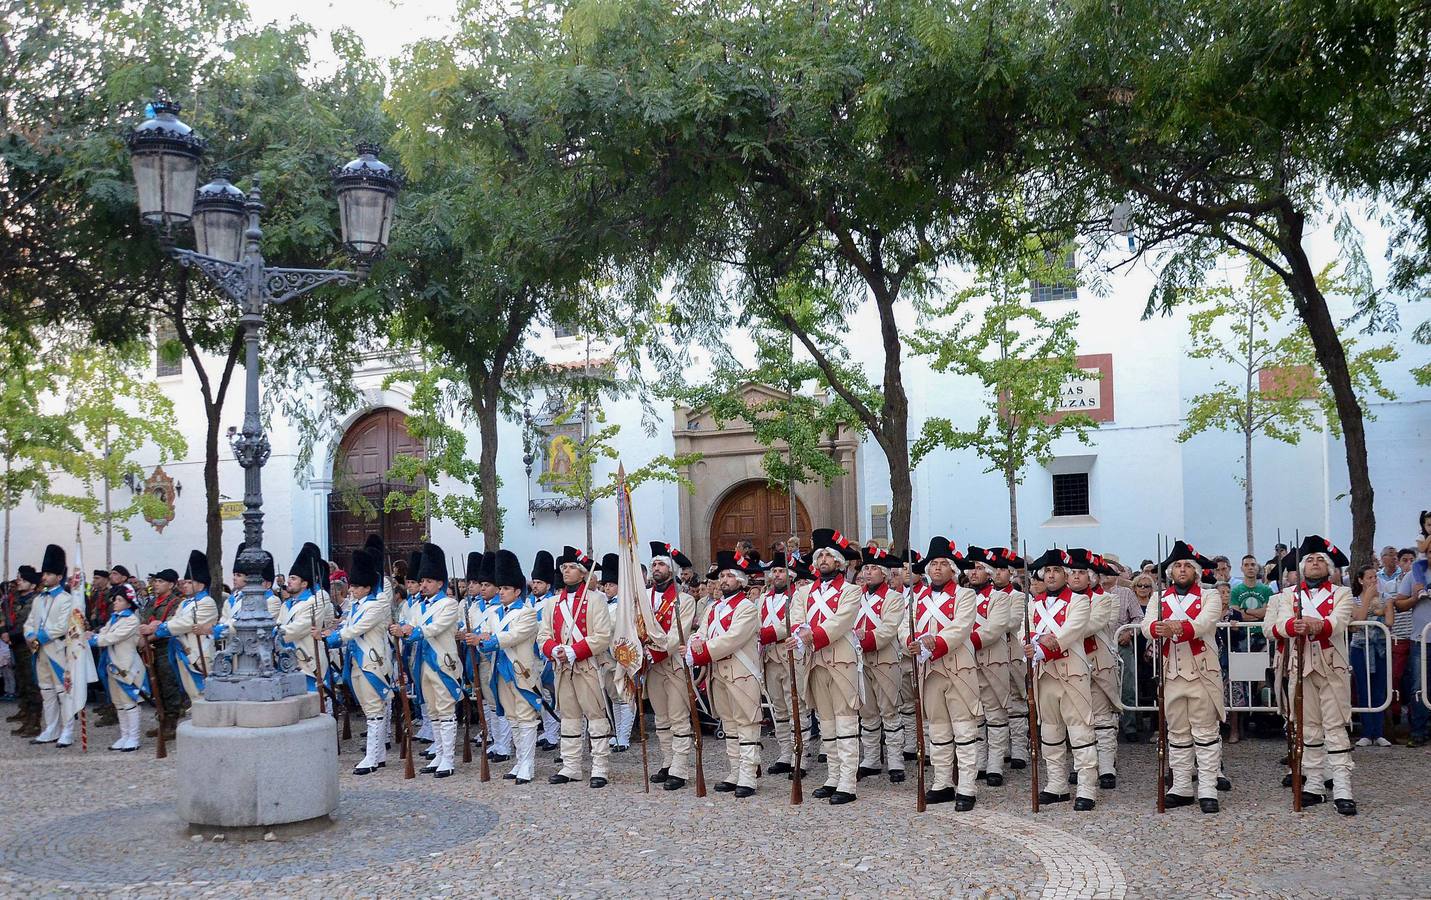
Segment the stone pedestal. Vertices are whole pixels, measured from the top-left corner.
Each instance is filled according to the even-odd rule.
[[[337,744],[336,720],[320,713],[317,694],[304,695],[266,702],[222,701],[195,701],[191,717],[177,728],[178,785],[177,814],[191,825],[231,828],[251,828],[300,822],[329,816],[338,804]]]

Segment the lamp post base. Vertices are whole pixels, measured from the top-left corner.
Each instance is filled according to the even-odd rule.
[[[320,715],[316,693],[269,702],[195,702],[192,718],[181,723],[177,731],[178,783],[177,812],[190,825],[229,828],[253,828],[308,821],[331,815],[338,805],[338,772],[336,722],[331,716]]]

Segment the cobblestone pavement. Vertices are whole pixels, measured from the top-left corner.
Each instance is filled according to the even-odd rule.
[[[6,733],[0,741],[0,783],[5,784],[10,815],[0,818],[0,895],[166,897],[177,896],[443,896],[503,894],[584,897],[642,894],[709,896],[1208,897],[1274,896],[1319,898],[1431,896],[1431,871],[1425,866],[1426,810],[1431,807],[1431,755],[1406,748],[1356,750],[1356,787],[1362,815],[1343,819],[1327,804],[1296,815],[1279,783],[1281,743],[1256,739],[1227,747],[1227,768],[1235,783],[1218,816],[1202,815],[1194,806],[1156,815],[1153,747],[1120,744],[1120,788],[1104,792],[1094,813],[1074,814],[1066,803],[1028,812],[1028,770],[1011,772],[1004,788],[981,788],[977,810],[963,815],[942,804],[916,815],[913,780],[893,786],[882,776],[862,780],[857,803],[837,808],[809,797],[824,773],[816,763],[803,807],[788,806],[788,780],[767,777],[755,797],[743,800],[714,792],[699,800],[692,791],[642,793],[639,747],[613,756],[613,782],[604,789],[547,785],[552,753],[539,754],[538,779],[521,788],[500,777],[511,764],[495,764],[491,783],[480,783],[475,762],[452,779],[403,781],[400,762],[362,779],[350,774],[361,740],[346,741],[338,822],[322,832],[265,843],[194,839],[172,812],[174,758],[156,762],[151,744],[131,754],[105,752],[116,729],[92,729],[89,753],[33,746]],[[706,738],[707,779],[712,788],[724,773],[723,746]]]

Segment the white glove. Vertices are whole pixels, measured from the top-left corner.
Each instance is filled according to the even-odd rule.
[[[684,656],[686,663],[688,667],[694,667],[693,656],[692,650],[688,647],[686,648]]]
[[[1035,641],[1033,645],[1034,649],[1034,662],[1036,665],[1045,661],[1047,655],[1044,646],[1039,642]]]
[[[921,644],[921,648],[916,660],[916,664],[921,666],[927,664],[932,658],[932,652]]]
[[[570,664],[574,663],[574,654],[571,648],[566,645],[560,645],[553,649],[554,660],[559,664]]]

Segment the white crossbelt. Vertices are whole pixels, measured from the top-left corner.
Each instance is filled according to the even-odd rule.
[[[786,593],[766,595],[762,603],[762,618],[761,622],[762,628],[775,628],[784,621],[784,610],[787,600]]]
[[[728,614],[733,623],[736,604],[730,602],[732,598],[722,598],[716,606],[712,608],[709,614],[707,626],[707,643],[724,635],[730,628],[724,620]],[[748,644],[737,648],[732,655],[738,661],[763,685],[763,667],[751,656]],[[745,597],[742,593],[735,597]]]

